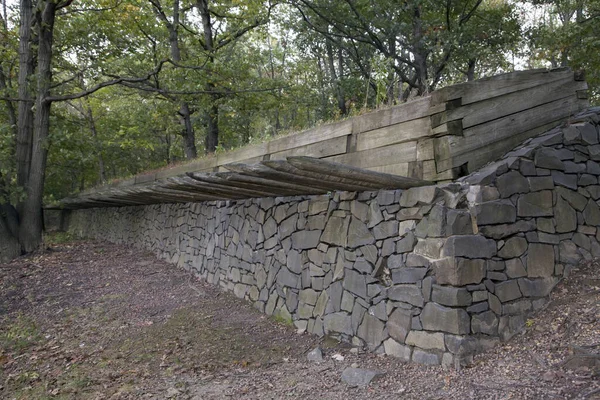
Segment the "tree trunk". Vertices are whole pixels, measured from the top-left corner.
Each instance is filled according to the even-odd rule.
[[[328,66],[330,71],[330,77],[332,81],[334,88],[336,96],[338,108],[342,116],[345,116],[347,113],[343,90],[340,80],[341,70],[339,76],[335,67],[335,63],[332,45],[330,39],[325,40],[326,45],[326,49],[328,62]]]
[[[218,145],[219,137],[219,131],[218,127],[219,113],[218,105],[216,104],[216,100],[213,100],[213,104],[211,105],[209,110],[207,114],[207,126],[206,149],[206,153],[214,153]]]
[[[43,2],[36,16],[36,25],[39,30],[37,76],[37,90],[31,158],[27,188],[27,196],[23,205],[22,218],[19,235],[19,240],[25,252],[30,252],[38,248],[42,239],[43,221],[42,206],[46,163],[48,153],[47,149],[50,119],[51,102],[46,100],[49,94],[52,75],[51,66],[54,22],[56,10],[56,3],[52,0]]]
[[[3,211],[3,207],[0,207],[0,262],[7,262],[16,257],[22,254],[21,247],[16,237],[12,234]]]
[[[102,152],[101,145],[98,139],[97,135],[97,131],[93,114],[91,107],[88,104],[87,111],[88,121],[92,135],[97,154],[98,164],[98,169],[99,179],[101,184],[105,183],[107,180],[105,169],[104,161],[102,156]]]
[[[33,127],[33,99],[30,86],[34,83],[30,81],[33,75],[35,62],[32,50],[33,5],[31,0],[20,0],[19,55],[18,96],[20,100],[18,104],[18,112],[16,150],[17,168],[17,185],[23,187],[27,184],[31,158]]]
[[[472,81],[475,80],[475,75],[476,59],[470,59],[468,63],[467,75],[467,79],[468,81]]]
[[[209,81],[205,86],[206,91],[209,92],[210,106],[206,113],[207,125],[207,129],[205,145],[205,149],[206,153],[214,153],[219,143],[219,129],[218,125],[219,115],[219,111],[217,102],[220,97],[215,93],[215,87],[214,83],[210,82],[211,77],[209,76]],[[197,7],[201,17],[203,29],[204,49],[206,51],[208,59],[208,69],[210,74],[210,68],[214,65],[215,57],[215,52],[213,32],[210,11],[208,5],[208,0],[197,0]]]

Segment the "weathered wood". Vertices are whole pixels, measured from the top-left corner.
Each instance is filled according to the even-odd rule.
[[[437,137],[435,136],[454,135],[462,135],[463,131],[462,120],[452,120],[454,121],[449,121],[442,124],[432,129],[432,136]]]
[[[418,140],[417,145],[417,154],[416,156],[418,161],[433,160],[434,158],[434,143],[433,145],[434,139],[432,138],[426,138]]]
[[[314,192],[315,188],[294,183],[288,182],[284,182],[260,177],[241,174],[233,172],[229,172],[225,173],[217,173],[216,175],[226,180],[235,182],[248,183],[253,183],[269,187],[280,188],[296,192],[296,194],[305,194]],[[327,191],[323,190],[319,193],[326,193]]]
[[[554,121],[520,133],[517,135],[512,135],[499,140],[493,143],[488,143],[483,147],[479,147],[471,151],[460,154],[455,154],[450,158],[443,160],[438,160],[436,163],[437,169],[439,173],[466,164],[468,165],[468,171],[472,172],[479,167],[491,161],[495,160],[527,139],[538,135],[558,125],[568,117],[564,117]]]
[[[220,190],[224,192],[229,192],[232,196],[239,195],[250,198],[255,197],[268,197],[276,195],[281,195],[285,190],[274,190],[272,189],[268,190],[257,185],[247,184],[247,186],[255,186],[251,190],[250,188],[234,187],[231,182],[228,182],[216,176],[197,173],[189,173],[188,176],[200,182],[210,190],[211,188]]]
[[[547,103],[574,95],[575,91],[587,89],[587,82],[575,82],[572,77],[570,76],[557,81],[496,97],[469,104],[455,109],[431,116],[432,126],[435,128],[447,122],[455,120],[462,120],[462,127],[464,129],[499,118],[525,110],[538,105]]]
[[[247,160],[253,159],[262,158],[263,155],[269,153],[269,142],[262,143],[254,144],[252,145],[248,145],[238,149],[228,151],[223,153],[217,154],[217,164],[218,166],[234,162],[241,162],[239,161],[250,162]]]
[[[319,158],[336,155],[345,153],[347,145],[347,135],[338,137],[306,145],[307,146],[298,147],[270,154],[269,160],[285,159],[290,156],[304,156],[317,157]]]
[[[359,133],[366,132],[387,126],[425,117],[429,114],[429,109],[431,100],[429,96],[418,98],[403,104],[386,109],[376,111],[353,118],[353,133]]]
[[[211,170],[217,166],[217,157],[214,155],[208,155],[198,159],[192,161],[192,162],[177,166],[157,172],[156,177],[157,180],[167,178],[184,174],[187,172],[198,172],[207,170]]]
[[[348,191],[371,190],[375,189],[375,185],[371,183],[349,179],[344,177],[340,177],[316,171],[300,169],[286,161],[280,160],[273,161],[265,161],[262,163],[270,168],[280,171],[286,172],[298,177],[303,177],[313,179],[323,183],[330,190],[344,190]]]
[[[415,119],[408,121],[357,134],[356,139],[356,151],[359,151],[376,148],[409,141],[413,141],[417,139],[429,136],[431,133],[431,124],[429,116],[424,118]]]
[[[424,186],[432,183],[422,180],[365,170],[346,165],[308,157],[290,157],[287,162],[300,170],[314,172],[327,177],[332,180],[339,178],[341,182],[357,182],[359,185],[393,189],[400,188],[402,189],[417,186]]]
[[[417,141],[413,141],[367,150],[325,158],[327,160],[360,168],[371,169],[377,167],[404,162],[416,161],[417,145]]]
[[[524,71],[520,71],[504,74],[451,86],[443,88],[432,93],[432,105],[436,105],[453,99],[462,98],[462,105],[464,105],[502,95],[548,83],[562,79],[569,76],[573,77],[573,71],[567,68],[552,70],[543,69]]]
[[[309,130],[272,140],[268,142],[268,152],[271,154],[307,145],[342,136],[348,135],[352,133],[352,120],[347,120],[341,122],[320,126]]]
[[[255,190],[251,190],[239,188],[235,189],[226,185],[216,183],[216,179],[211,179],[207,178],[205,173],[198,173],[190,172],[184,177],[178,177],[170,178],[170,181],[186,182],[173,185],[171,182],[171,187],[175,187],[179,186],[181,189],[207,196],[214,197],[214,200],[223,199],[240,199],[263,196],[263,192],[258,192]],[[196,175],[199,179],[192,177]]]
[[[330,182],[320,179],[299,174],[297,168],[293,167],[285,161],[281,160],[264,161],[260,164],[247,165],[243,164],[232,164],[225,166],[232,171],[262,177],[269,179],[279,180],[285,182],[292,182],[303,185],[313,187],[321,192],[323,191],[340,190],[349,191],[372,190],[372,188],[359,187],[358,185],[346,185],[335,182]]]
[[[401,176],[408,176],[409,172],[409,162],[404,162],[406,163],[389,164],[381,166],[373,167],[366,168],[365,170],[376,172],[389,174]]]

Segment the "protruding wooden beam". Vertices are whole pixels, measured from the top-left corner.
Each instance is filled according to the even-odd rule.
[[[345,182],[352,181],[364,186],[369,185],[381,189],[404,189],[417,186],[423,186],[433,184],[431,182],[414,178],[404,177],[367,170],[311,157],[298,156],[288,158],[288,163],[301,170],[313,172],[323,175],[332,180],[339,179]]]

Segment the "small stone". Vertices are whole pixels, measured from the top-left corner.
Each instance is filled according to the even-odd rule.
[[[307,354],[307,360],[313,362],[319,363],[324,361],[322,351],[320,347],[317,347],[311,351]]]
[[[372,381],[385,375],[385,373],[378,371],[365,369],[355,368],[350,367],[345,369],[342,373],[341,378],[344,383],[351,387],[367,387]]]
[[[419,364],[430,365],[440,365],[440,356],[437,354],[431,353],[415,348],[413,352],[412,361]]]

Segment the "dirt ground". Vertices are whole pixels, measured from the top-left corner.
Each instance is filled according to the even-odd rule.
[[[89,241],[54,243],[44,252],[0,265],[0,399],[292,399],[296,398],[335,399],[600,399],[598,356],[600,350],[600,263],[591,263],[581,267],[555,289],[549,306],[527,322],[527,330],[509,342],[477,357],[471,367],[459,370],[405,364],[393,358],[371,354],[355,354],[348,346],[306,334],[297,334],[294,328],[264,316],[243,301],[192,277],[185,272],[156,259],[148,252],[108,243]],[[386,373],[367,388],[350,388],[339,379],[343,370],[352,365]],[[324,349],[325,363],[307,362],[306,353],[320,345]],[[343,361],[333,360],[332,355],[343,355]]]

